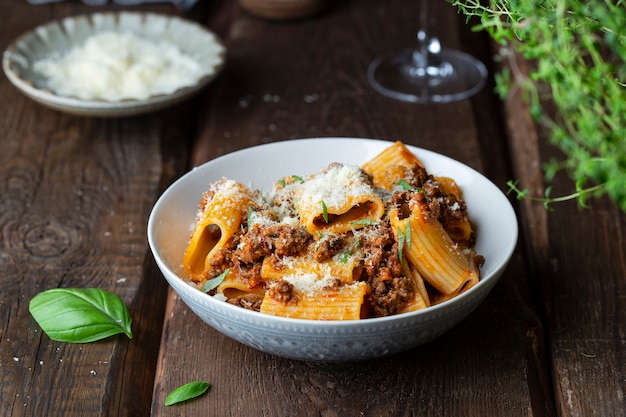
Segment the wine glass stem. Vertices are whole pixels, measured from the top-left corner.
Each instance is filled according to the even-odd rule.
[[[417,50],[413,57],[414,65],[419,69],[425,70],[428,64],[428,53],[430,33],[429,22],[429,0],[419,0],[419,17],[418,15],[419,22],[417,36]]]
[[[417,34],[417,46],[412,55],[412,66],[408,70],[410,76],[421,78],[432,77],[437,78],[441,78],[449,75],[450,68],[445,63],[440,60],[439,55],[441,50],[441,46],[438,38],[432,35],[431,30],[431,18],[429,9],[431,0],[419,0],[419,26]]]

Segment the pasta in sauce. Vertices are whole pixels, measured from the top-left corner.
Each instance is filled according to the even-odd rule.
[[[322,171],[304,176],[288,176],[279,180],[268,195],[227,178],[211,183],[201,200],[194,229],[183,257],[183,266],[190,282],[210,294],[241,307],[284,317],[321,320],[351,320],[387,316],[423,309],[454,297],[475,285],[479,280],[479,271],[484,259],[473,250],[474,234],[460,190],[452,178],[432,176],[402,142],[397,142],[360,167],[335,162]]]

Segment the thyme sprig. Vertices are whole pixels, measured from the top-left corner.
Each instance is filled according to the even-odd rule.
[[[626,213],[626,94],[626,3],[621,0],[601,0],[590,2],[583,0],[492,0],[485,2],[478,0],[448,0],[469,18],[476,17],[481,21],[474,29],[487,31],[493,39],[501,45],[500,56],[510,64],[496,76],[496,90],[503,97],[518,89],[529,104],[532,116],[548,128],[550,142],[564,153],[564,160],[545,163],[546,181],[551,181],[557,171],[565,171],[575,184],[576,192],[557,198],[548,196],[552,189],[548,186],[545,197],[532,197],[543,202],[548,208],[552,203],[576,198],[581,206],[585,206],[588,199],[607,195]],[[519,70],[516,63],[517,55],[535,63],[527,75]],[[520,190],[516,184],[509,190],[524,198],[532,198],[526,190]],[[545,110],[547,100],[554,104],[557,113],[551,117]]]

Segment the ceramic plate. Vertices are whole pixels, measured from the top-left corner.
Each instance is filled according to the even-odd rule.
[[[28,97],[50,108],[77,115],[103,117],[125,117],[155,111],[173,105],[189,98],[198,92],[217,76],[223,65],[225,57],[225,48],[217,36],[198,24],[177,17],[150,13],[128,12],[104,12],[67,18],[46,24],[22,35],[5,50],[3,56],[3,68],[9,80]],[[109,31],[120,33],[130,32],[139,38],[156,41],[165,41],[178,47],[181,52],[197,61],[202,67],[203,75],[196,83],[179,89],[169,94],[155,95],[139,100],[130,99],[118,101],[90,100],[56,94],[47,86],[47,79],[33,68],[35,62],[46,58],[62,56],[73,48],[79,46],[90,36]]]

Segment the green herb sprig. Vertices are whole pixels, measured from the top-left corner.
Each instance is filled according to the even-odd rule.
[[[527,190],[519,189],[516,182],[510,190],[520,197],[542,201],[547,208],[553,203],[575,198],[581,206],[585,206],[588,199],[607,195],[626,213],[626,94],[626,6],[622,0],[600,0],[591,2],[584,0],[529,1],[525,0],[492,0],[488,2],[477,0],[448,0],[469,18],[476,17],[481,21],[474,29],[487,31],[493,39],[501,45],[501,58],[508,60],[509,65],[496,76],[496,89],[502,97],[518,89],[529,104],[531,115],[548,129],[550,143],[563,152],[565,158],[560,161],[551,160],[543,165],[546,181],[551,182],[557,172],[565,171],[575,185],[576,191],[562,197],[550,197],[551,188],[547,188],[548,195],[541,197],[531,197]],[[528,74],[521,72],[516,62],[518,54],[534,63]],[[547,99],[555,104],[556,116],[550,116],[543,109]]]

